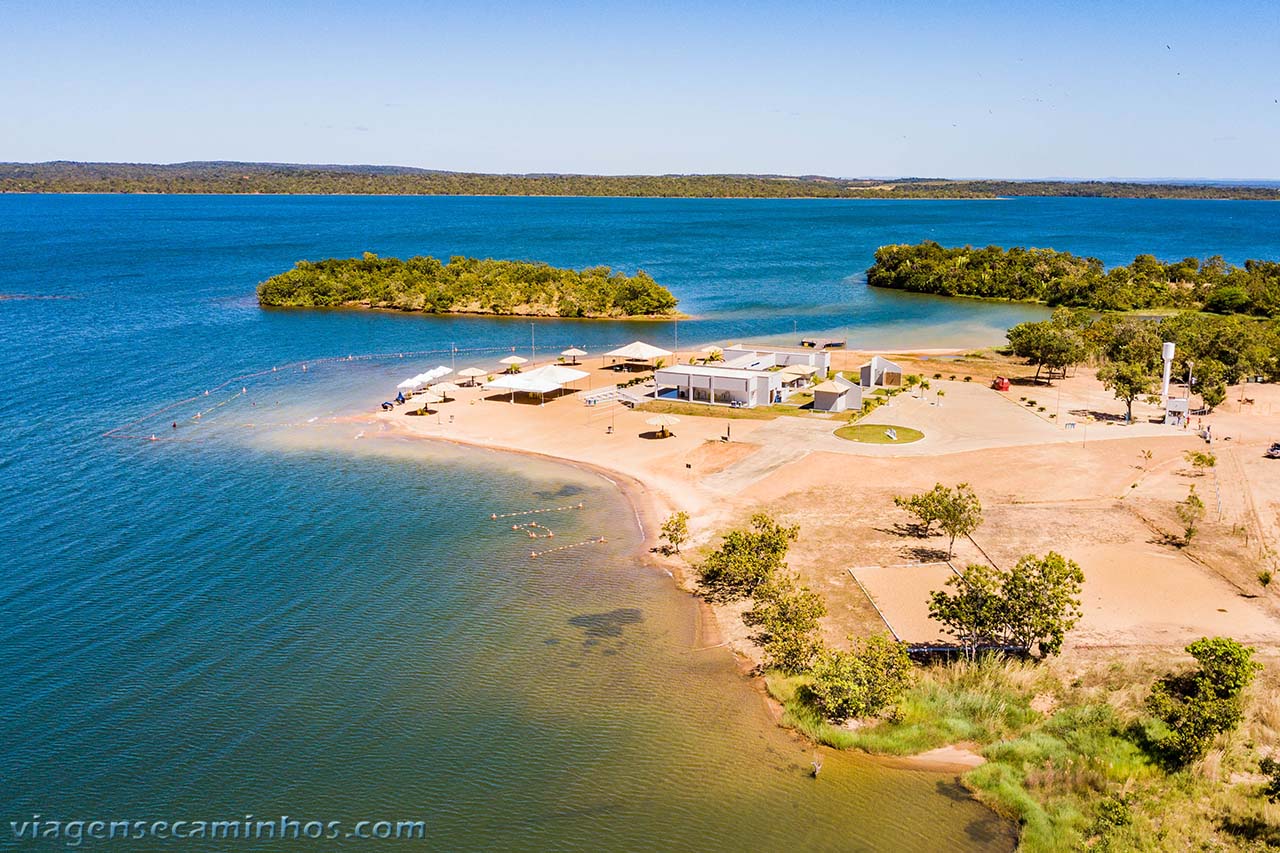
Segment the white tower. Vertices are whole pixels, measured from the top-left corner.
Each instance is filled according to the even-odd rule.
[[[1169,387],[1172,363],[1175,353],[1175,344],[1172,342],[1164,342],[1162,346],[1163,371],[1162,390],[1162,397],[1167,401],[1169,394]]]

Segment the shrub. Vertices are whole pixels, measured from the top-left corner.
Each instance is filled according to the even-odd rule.
[[[778,571],[757,587],[753,609],[744,613],[743,620],[749,626],[762,629],[753,639],[760,644],[765,653],[768,665],[789,673],[796,673],[808,669],[820,647],[818,635],[819,621],[827,612],[821,596],[798,583],[794,574]]]
[[[1147,700],[1147,709],[1156,719],[1147,728],[1146,735],[1158,757],[1173,769],[1184,768],[1205,755],[1216,736],[1235,729],[1242,717],[1241,696],[1261,666],[1251,658],[1254,650],[1229,638],[1199,639],[1185,648],[1199,664],[1198,669],[1185,673],[1168,673],[1155,683]]]
[[[697,568],[702,582],[713,596],[725,599],[735,599],[749,596],[777,570],[782,568],[790,542],[797,538],[798,526],[782,526],[766,513],[752,515],[750,528],[746,530],[733,530],[725,535],[720,547],[709,555]]]
[[[813,701],[825,717],[836,722],[878,714],[898,699],[911,683],[912,664],[905,646],[882,635],[876,635],[862,641],[851,637],[851,651],[825,649],[818,653],[812,672],[813,679],[809,689]]]

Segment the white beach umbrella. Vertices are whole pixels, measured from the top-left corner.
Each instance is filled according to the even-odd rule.
[[[516,367],[521,364],[527,363],[528,359],[514,355],[503,358],[498,362],[507,366],[508,371],[512,371]]]
[[[458,376],[467,379],[469,384],[473,386],[476,384],[476,380],[480,377],[488,376],[488,371],[477,368],[465,368],[457,373]]]
[[[577,363],[577,358],[589,355],[586,351],[576,347],[572,347],[561,352],[562,357],[563,356],[571,357],[573,365]]]
[[[441,382],[433,385],[428,389],[429,393],[439,394],[444,399],[448,399],[449,393],[456,393],[462,389],[459,386],[451,382]]]
[[[664,437],[669,434],[669,427],[680,422],[680,419],[672,415],[666,414],[659,414],[647,419],[645,423],[660,427],[660,435]]]
[[[429,412],[429,406],[435,403],[439,403],[443,401],[443,397],[428,390],[414,396],[411,402],[416,408],[412,411],[420,411]]]

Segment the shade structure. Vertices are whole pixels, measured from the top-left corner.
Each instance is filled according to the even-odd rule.
[[[498,363],[509,365],[515,365],[527,363],[528,359],[514,355],[503,358]]]
[[[523,376],[551,381],[563,385],[587,377],[587,372],[562,365],[551,364],[526,372]]]
[[[713,345],[702,348],[700,351],[704,353],[710,354],[723,351],[722,347]]]
[[[849,387],[838,384],[833,381],[829,380],[815,386],[811,389],[815,392],[830,393],[843,393],[849,390]]]
[[[486,388],[534,393],[546,393],[560,389],[565,384],[588,376],[587,372],[560,365],[548,365],[522,374],[504,374],[485,384]]]
[[[782,368],[780,372],[785,375],[806,377],[814,375],[818,372],[818,368],[812,365],[800,364],[792,364]]]
[[[610,357],[644,360],[666,357],[672,355],[671,351],[639,341],[636,341],[605,354]]]
[[[572,347],[561,352],[561,356],[571,357],[575,365],[577,362],[578,357],[589,355],[586,351],[576,347]]]
[[[549,365],[521,374],[504,374],[485,384],[486,389],[510,390],[513,403],[515,392],[535,393],[544,395],[562,388],[565,384],[589,376],[586,372],[561,365]]]
[[[664,438],[669,435],[669,427],[680,422],[680,419],[672,415],[666,414],[659,414],[647,419],[646,423],[659,427],[659,435]]]
[[[441,365],[426,371],[425,371],[397,386],[401,390],[416,390],[435,381],[441,377],[453,372],[451,368]]]
[[[462,389],[459,386],[451,382],[440,382],[433,385],[428,388],[428,393],[436,394],[440,395],[443,399],[447,399],[450,393],[456,393]]]
[[[429,405],[442,402],[444,398],[429,391],[425,391],[415,395],[409,402],[409,405],[413,407],[410,411],[426,411]]]
[[[484,370],[477,368],[466,368],[457,372],[457,376],[467,379],[469,385],[473,386],[477,384],[477,379],[488,375],[489,371]]]

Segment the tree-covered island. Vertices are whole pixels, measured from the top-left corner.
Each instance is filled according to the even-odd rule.
[[[1228,264],[1220,257],[1189,258],[1165,264],[1150,254],[1138,255],[1130,265],[1106,269],[1100,260],[1050,249],[986,247],[944,247],[932,240],[912,245],[886,245],[877,250],[874,264],[866,273],[870,286],[949,296],[965,296],[1039,302],[1104,311],[1171,308],[1272,317],[1280,315],[1280,262],[1248,259],[1242,267]]]
[[[367,307],[440,314],[453,313],[612,319],[674,316],[678,299],[641,269],[632,277],[604,266],[577,270],[553,267],[545,263],[472,258],[455,256],[446,263],[432,256],[418,256],[403,260],[366,253],[360,258],[299,261],[293,269],[269,278],[257,287],[259,305],[282,307]]]

